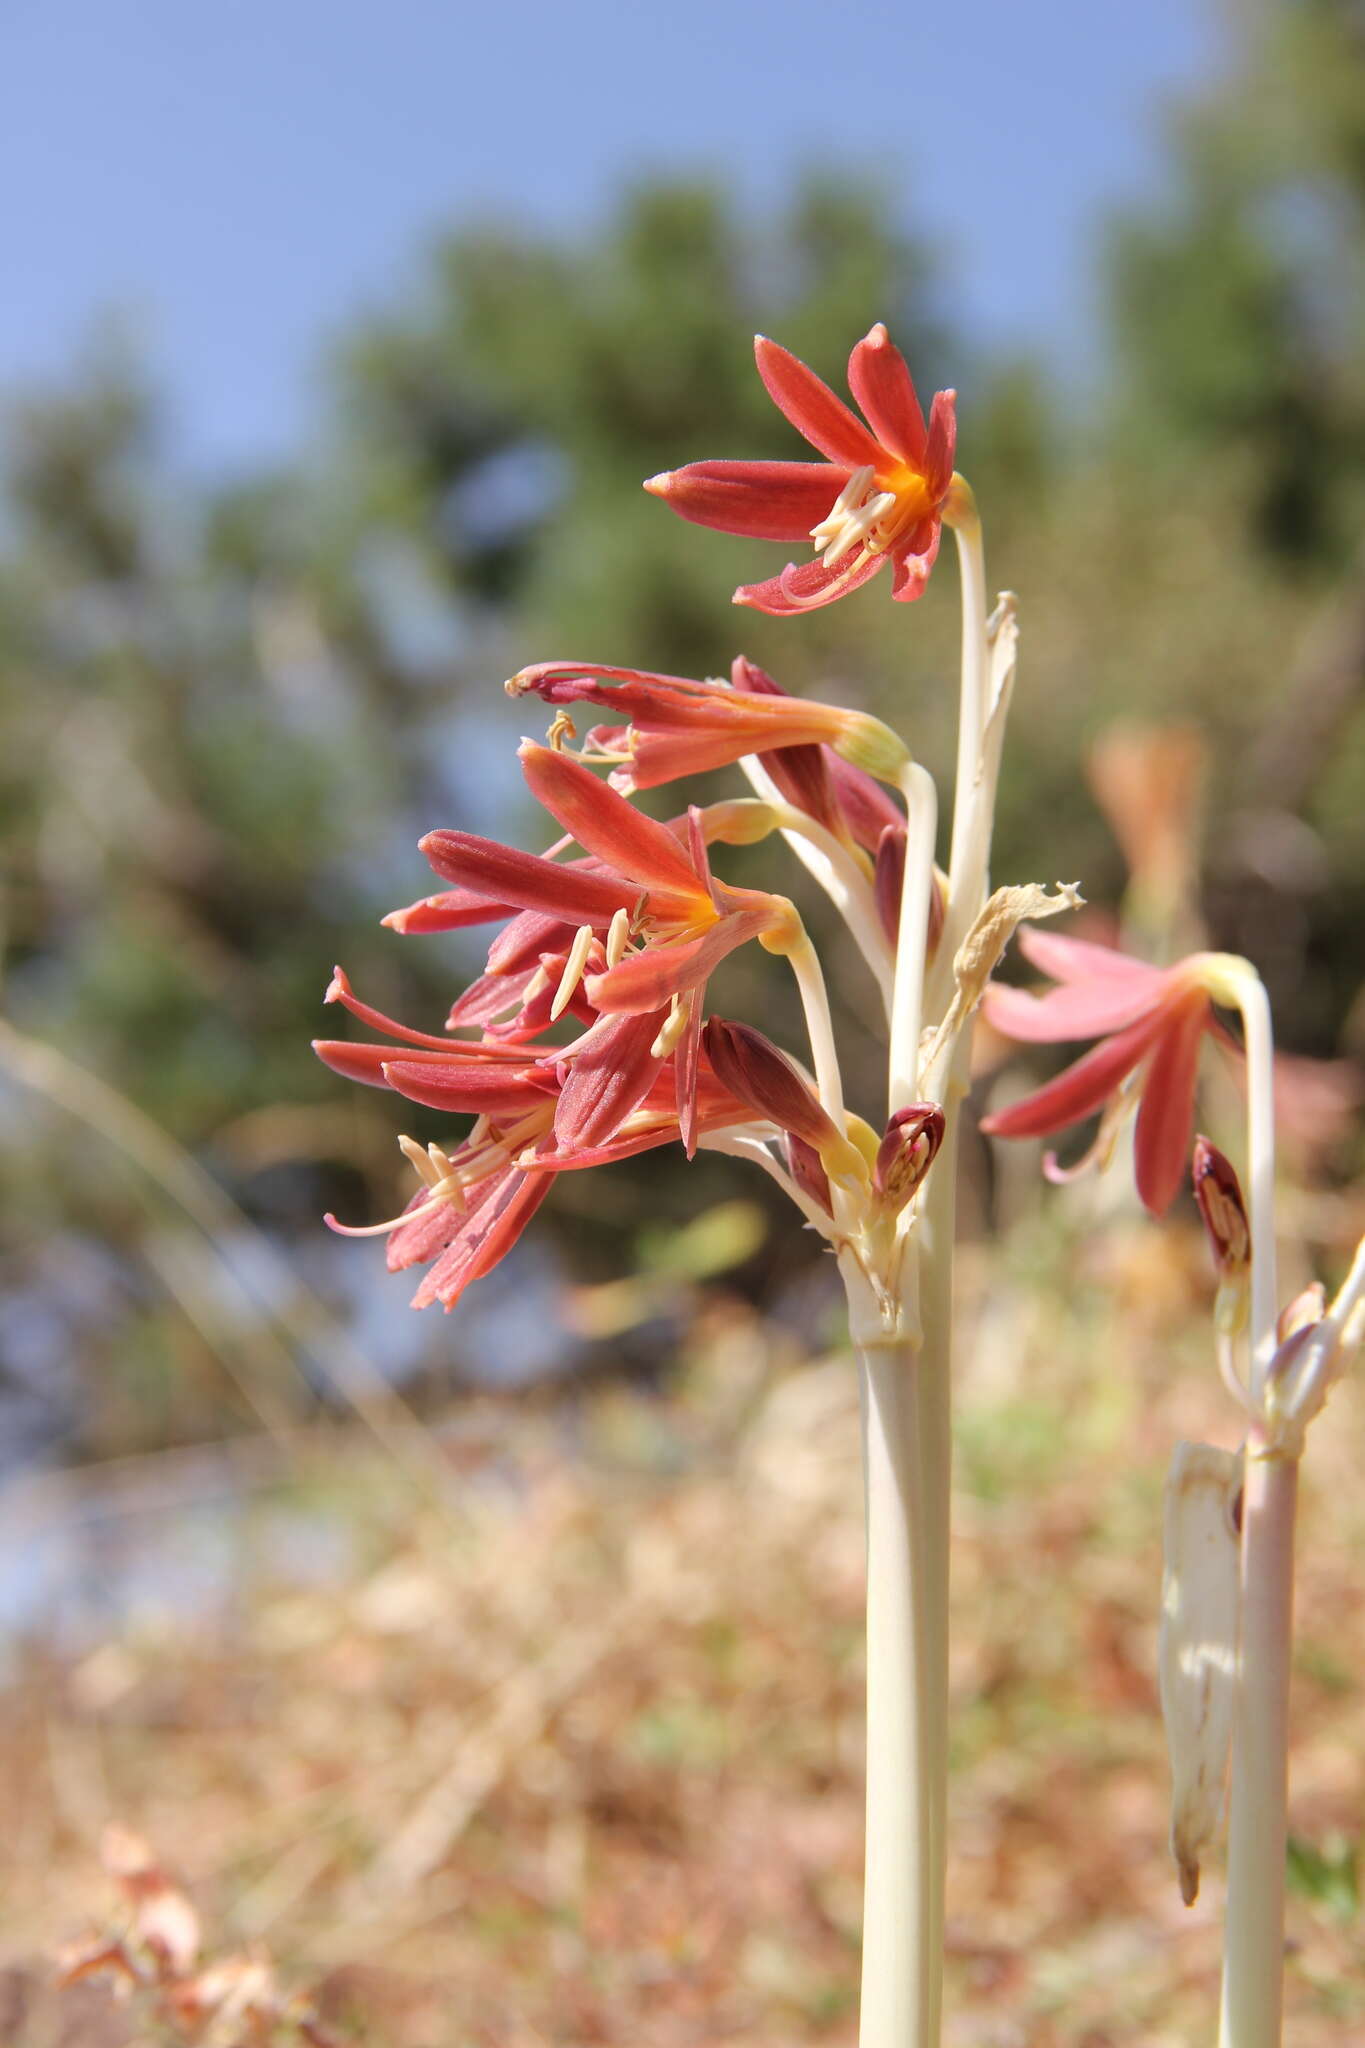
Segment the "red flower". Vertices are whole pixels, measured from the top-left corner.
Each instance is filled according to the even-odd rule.
[[[527,741],[520,754],[530,787],[585,854],[570,861],[533,855],[461,832],[433,832],[421,843],[432,865],[454,887],[386,919],[402,931],[438,930],[498,919],[510,920],[490,945],[485,971],[452,1007],[447,1028],[480,1030],[480,1038],[455,1040],[409,1029],[359,1000],[339,968],[327,992],[392,1043],[318,1040],[316,1051],[335,1071],[435,1108],[475,1117],[471,1134],[450,1151],[399,1141],[423,1183],[402,1217],[354,1233],[388,1235],[390,1268],[433,1262],[413,1306],[440,1299],[448,1308],[514,1244],[558,1171],[608,1161],[680,1138],[690,1152],[706,1132],[767,1122],[774,1140],[785,1133],[782,1119],[823,1135],[829,1120],[799,1078],[770,1101],[734,1093],[703,1054],[702,989],[716,963],[753,936],[781,952],[801,934],[794,910],[783,898],[722,885],[710,875],[701,813],[666,826],[643,815],[574,759]],[[543,1043],[543,1033],[567,1010],[586,1028],[566,1044]],[[841,1165],[848,1151],[826,1141]]]
[[[983,1006],[987,1019],[1008,1037],[1038,1042],[1057,1042],[1099,1036],[1102,1042],[1039,1090],[982,1121],[982,1130],[1001,1137],[1035,1137],[1055,1133],[1105,1107],[1109,1128],[1135,1092],[1140,1095],[1135,1138],[1136,1181],[1143,1202],[1154,1215],[1166,1211],[1181,1184],[1193,1134],[1198,1055],[1204,1033],[1221,1029],[1215,1023],[1212,998],[1222,994],[1221,955],[1197,954],[1168,969],[1158,969],[1109,947],[1026,928],[1018,936],[1024,956],[1060,985],[1039,998],[998,984],[987,988]],[[1141,1079],[1126,1087],[1140,1066]],[[1049,1171],[1059,1173],[1049,1156]]]
[[[719,530],[786,542],[813,542],[820,559],[807,565],[789,564],[779,576],[736,590],[735,601],[780,616],[823,606],[857,588],[890,561],[893,567],[893,597],[906,602],[921,595],[937,552],[946,502],[953,479],[955,393],[937,393],[927,428],[908,368],[880,322],[854,348],[848,364],[848,384],[868,424],[842,403],[811,370],[779,345],[760,335],[754,343],[759,373],[778,408],[825,460],[820,462],[710,460],[651,477],[644,486],[685,518]]]
[[[419,1187],[401,1216],[377,1225],[354,1227],[325,1219],[340,1235],[387,1236],[389,1270],[431,1264],[411,1303],[419,1309],[439,1299],[449,1311],[470,1283],[492,1269],[515,1244],[560,1171],[609,1163],[684,1137],[677,1101],[676,1056],[660,1060],[649,1055],[659,1018],[627,1016],[604,1019],[590,1051],[594,1033],[529,1065],[526,1055],[478,1044],[451,1044],[408,1029],[359,1002],[339,970],[327,995],[403,1042],[399,1047],[318,1040],[314,1048],[332,1069],[438,1108],[477,1116],[470,1134],[449,1150],[400,1138],[402,1150],[419,1175]],[[812,1096],[757,1105],[730,1092],[700,1052],[691,1082],[694,1132],[704,1134],[786,1114],[803,1129],[822,1115]],[[564,1136],[566,1102],[577,1137]]]
[[[682,777],[726,766],[751,753],[816,748],[825,743],[846,760],[892,781],[909,758],[903,743],[877,719],[854,710],[786,695],[764,678],[765,688],[735,674],[734,686],[604,665],[545,662],[522,670],[504,686],[512,697],[535,692],[545,703],[560,706],[583,701],[627,714],[629,726],[595,728],[589,738],[602,754],[621,763],[609,780],[619,790],[652,788]],[[733,668],[752,670],[740,657]]]

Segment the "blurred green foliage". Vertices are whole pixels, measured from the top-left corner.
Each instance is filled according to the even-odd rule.
[[[338,340],[328,446],[285,472],[214,490],[187,486],[140,368],[106,347],[70,387],[12,404],[5,423],[0,561],[0,810],[6,1015],[104,1075],[212,1166],[247,1210],[315,1258],[321,1208],[384,1214],[394,1199],[392,1102],[342,1087],[306,1050],[334,958],[376,1003],[435,1025],[471,956],[454,941],[402,941],[375,929],[377,915],[428,886],[412,840],[437,821],[518,834],[528,823],[511,760],[521,723],[497,687],[511,668],[550,654],[717,674],[740,644],[789,686],[864,701],[903,727],[931,767],[949,764],[957,600],[948,562],[914,612],[888,604],[882,587],[794,626],[731,610],[728,593],[784,553],[681,526],[639,493],[642,476],[699,456],[798,453],[753,373],[746,336],[768,329],[832,379],[872,318],[885,317],[925,386],[959,385],[963,466],[984,506],[994,579],[1022,593],[1025,654],[998,840],[1001,878],[1082,876],[1092,901],[1116,901],[1125,873],[1080,771],[1087,742],[1119,716],[1196,719],[1211,741],[1204,908],[1215,942],[1250,952],[1269,978],[1286,1042],[1325,1055],[1358,1039],[1365,896],[1365,557],[1360,546],[1365,406],[1365,29],[1348,0],[1267,9],[1242,65],[1174,124],[1163,200],[1113,225],[1103,254],[1111,344],[1097,389],[1079,406],[1049,362],[999,357],[953,330],[950,280],[869,189],[814,176],[776,219],[747,223],[715,187],[668,183],[636,190],[585,247],[476,223],[436,245],[416,293]],[[0,1287],[98,1367],[175,1358],[159,1294],[138,1275],[145,1210],[132,1177],[61,1112],[7,1093]],[[619,1269],[640,1216],[637,1182],[579,1175],[550,1208],[589,1278]],[[686,1185],[657,1154],[647,1166],[652,1221],[678,1222],[734,1184],[712,1161]],[[719,998],[782,1032],[764,962],[738,960]],[[114,1247],[118,1277],[63,1290],[73,1246]],[[835,983],[856,1046],[866,991],[836,946]],[[744,1265],[744,1280],[771,1285],[772,1249]]]

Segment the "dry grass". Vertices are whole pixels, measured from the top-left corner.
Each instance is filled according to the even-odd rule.
[[[188,1885],[216,1947],[268,1949],[287,1985],[315,1988],[325,2020],[346,2038],[404,2048],[851,2043],[859,1921],[862,1542],[854,1381],[843,1358],[792,1367],[775,1337],[737,1306],[715,1302],[696,1334],[692,1369],[668,1402],[604,1389],[567,1406],[486,1404],[460,1411],[443,1436],[452,1485],[438,1510],[369,1443],[340,1430],[304,1438],[287,1465],[265,1464],[241,1530],[234,1597],[195,1626],[148,1618],[67,1658],[33,1649],[6,1694],[0,2036],[16,2048],[144,2040],[98,1986],[52,1991],[50,1952],[111,1914],[95,1844],[108,1819],[135,1826]],[[1226,1409],[1198,1345],[1202,1250],[1145,1228],[1112,1232],[1091,1251],[1020,1241],[961,1362],[954,1566],[956,1626],[949,2040],[959,2048],[1155,2048],[1209,2037],[1216,1996],[1220,1871],[1187,1913],[1166,1856],[1165,1778],[1154,1683],[1161,1467],[1179,1435],[1229,1440]],[[1365,1956],[1351,1870],[1365,1740],[1360,1397],[1339,1392],[1309,1460],[1301,1585],[1289,2039],[1312,2048],[1365,2035]],[[319,1523],[342,1533],[341,1562],[319,1577],[298,1570],[296,1536]],[[1067,1306],[1035,1283],[1038,1267],[1067,1272]]]

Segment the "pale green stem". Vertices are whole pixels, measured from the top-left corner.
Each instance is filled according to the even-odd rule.
[[[868,1544],[866,1838],[860,2048],[935,2048],[941,1965],[935,1906],[937,1855],[933,1821],[936,1687],[930,1643],[932,1587],[941,1567],[925,1517],[920,1407],[922,1362],[910,1343],[871,1343],[858,1347],[863,1409]]]
[[[842,1133],[846,1129],[842,1081],[827,992],[819,958],[805,931],[787,953],[798,987],[807,1028],[817,1089],[822,1105]]]
[[[923,1331],[916,1386],[919,1409],[918,1436],[922,1454],[923,1526],[930,1563],[926,1573],[927,1659],[925,1686],[930,1716],[931,1932],[934,1966],[931,2041],[937,2045],[940,2032],[947,1848],[949,1594],[954,1308],[954,1258],[957,1159],[961,1106],[969,1033],[962,1038],[947,1092],[945,1136],[924,1190],[917,1230],[921,1326]]]
[[[1248,1101],[1247,1136],[1249,1216],[1251,1245],[1251,1319],[1252,1353],[1250,1392],[1259,1407],[1275,1348],[1278,1307],[1275,1229],[1275,1143],[1272,1021],[1267,993],[1259,977],[1249,967],[1237,979],[1237,998],[1246,1040]]]
[[[1248,1447],[1242,1507],[1240,1688],[1232,1758],[1226,1915],[1219,2048],[1279,2048],[1282,2031],[1285,1872],[1287,1837],[1287,1773],[1297,1459],[1261,1454]]]
[[[987,712],[986,693],[988,662],[986,587],[982,528],[969,489],[958,479],[961,493],[953,527],[958,553],[962,594],[962,643],[958,741],[949,876],[949,903],[962,902],[966,897],[983,734]]]
[[[944,1054],[946,1135],[922,1197],[903,1280],[916,1295],[916,1314],[902,1319],[923,1332],[918,1346],[862,1347],[868,1447],[868,1842],[860,2048],[938,2048],[941,2030],[946,1861],[948,1623],[954,1227],[958,1113],[964,1092],[969,1030]],[[987,631],[982,534],[969,491],[958,483],[956,530],[962,581],[962,688],[947,918],[930,998],[935,1018],[951,1002],[955,951],[985,899],[1000,731],[992,731],[991,762],[985,760],[991,649]],[[892,1111],[919,1095],[919,1039],[924,1016],[924,957],[936,822],[932,784],[913,767],[905,779],[909,832],[893,1012],[889,1092]]]
[[[740,765],[752,787],[775,814],[778,829],[799,860],[825,892],[845,922],[863,958],[876,979],[889,1019],[893,990],[891,949],[880,922],[872,888],[851,854],[825,827],[785,800],[757,755],[742,758]]]
[[[905,867],[900,906],[891,1025],[888,1082],[888,1107],[890,1115],[918,1099],[919,1055],[923,1013],[924,976],[937,823],[937,793],[931,776],[913,761],[903,770],[902,783],[907,809],[907,839]]]
[[[775,1131],[748,1130],[742,1127],[703,1136],[699,1139],[698,1149],[727,1155],[746,1160],[759,1166],[773,1179],[816,1231],[828,1239],[834,1235],[831,1217],[800,1188],[768,1148],[766,1136],[777,1136]]]
[[[1239,1683],[1231,1768],[1227,1892],[1219,2048],[1279,2048],[1282,2026],[1285,1874],[1287,1846],[1288,1749],[1297,1459],[1264,1451],[1264,1439],[1254,1425],[1247,1447],[1242,1504]],[[1252,1260],[1250,1392],[1252,1406],[1261,1411],[1276,1346],[1277,1295],[1274,1196],[1273,1036],[1267,992],[1254,970],[1239,962],[1235,991],[1246,1038],[1248,1097],[1248,1177]]]

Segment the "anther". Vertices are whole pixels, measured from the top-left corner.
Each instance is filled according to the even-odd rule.
[[[583,925],[577,931],[568,955],[550,1010],[550,1021],[557,1020],[569,1003],[581,979],[594,932],[592,925]]]
[[[623,956],[630,937],[631,922],[630,913],[622,906],[614,915],[608,930],[605,946],[607,969],[615,969]]]
[[[547,730],[547,743],[554,752],[562,751],[566,740],[570,740],[576,737],[576,728],[569,714],[561,708],[556,713]]]
[[[434,1187],[441,1174],[423,1146],[409,1135],[398,1136],[398,1144],[403,1155],[428,1187]]]
[[[686,1029],[691,1013],[690,1001],[685,1002],[675,995],[671,1012],[651,1046],[651,1056],[661,1060],[667,1058],[675,1049]]]

